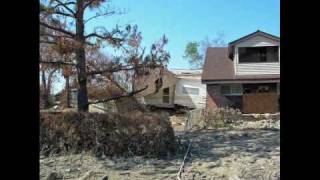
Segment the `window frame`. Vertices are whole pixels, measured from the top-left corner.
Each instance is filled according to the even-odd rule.
[[[163,89],[162,90],[162,103],[169,104],[170,102],[170,88],[168,87]],[[165,93],[165,90],[168,89],[168,93]],[[165,101],[165,99],[167,100],[169,101]]]
[[[279,53],[280,53],[279,46],[259,46],[257,47],[237,47],[238,51],[238,64],[245,64],[262,63],[278,63],[280,62]],[[246,61],[242,61],[239,59],[243,59],[244,58],[240,58],[240,52],[243,51],[245,51],[242,53],[247,53],[247,52],[249,48],[256,48],[257,50],[257,59],[259,59],[259,61],[250,62]],[[275,57],[277,58],[274,60],[268,61],[268,48],[275,48],[276,52],[277,55]],[[264,57],[265,59],[265,61],[261,61]],[[271,51],[270,49],[269,51]]]
[[[220,90],[221,94],[225,96],[242,96],[243,94],[243,88],[242,84],[224,84],[226,85],[221,85]],[[229,87],[230,90],[229,91],[231,92],[227,93],[223,93],[222,90],[223,87]],[[234,90],[236,86],[237,88],[240,87],[240,91],[242,92],[239,93],[235,93]]]

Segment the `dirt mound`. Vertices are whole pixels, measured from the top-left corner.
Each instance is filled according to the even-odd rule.
[[[173,130],[168,120],[158,114],[136,112],[132,112],[125,115],[121,115],[114,113],[103,114],[99,113],[80,113],[74,112],[52,113],[47,112],[40,115],[40,153],[46,156],[52,154],[63,154],[70,153],[91,152],[96,156],[102,156],[103,154],[107,156],[120,155],[155,155],[162,156],[175,153],[177,145]]]

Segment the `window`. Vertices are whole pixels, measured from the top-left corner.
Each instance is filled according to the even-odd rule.
[[[183,94],[198,95],[199,95],[199,88],[186,87],[182,87],[182,90]]]
[[[169,103],[169,96],[170,98],[169,94],[170,95],[169,91],[170,93],[169,88],[164,88],[163,91],[163,103]]]
[[[242,95],[242,85],[240,84],[234,84],[230,85],[222,85],[221,88],[221,94],[226,95]]]
[[[267,51],[266,47],[262,47],[261,49],[260,47],[260,55],[259,53],[260,57],[260,62],[266,62],[267,60]]]
[[[277,92],[277,87],[276,83],[264,83],[262,84],[243,84],[243,89],[244,93],[248,94],[249,93],[255,93],[272,92]]]
[[[264,47],[241,47],[237,50],[239,50],[239,63],[250,63],[269,62],[278,62],[279,60],[279,47],[277,46],[266,46]]]
[[[223,95],[227,94],[231,94],[231,87],[226,85],[222,85],[224,86],[221,86],[221,94],[225,94]]]
[[[257,92],[269,92],[270,90],[269,86],[259,86]]]

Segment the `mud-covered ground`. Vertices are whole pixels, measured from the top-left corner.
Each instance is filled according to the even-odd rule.
[[[200,130],[189,133],[176,133],[184,145],[187,139],[191,139],[191,144],[190,153],[186,161],[185,170],[182,174],[181,179],[224,179],[228,180],[247,179],[279,179],[280,175],[280,142],[279,121],[259,121],[255,122],[250,122],[248,126],[244,123],[239,124],[234,130]],[[109,158],[97,159],[87,154],[78,155],[74,155],[40,158],[40,179],[47,179],[49,176],[53,179],[74,179],[91,180],[96,179],[100,180],[105,179],[176,179],[184,154],[180,154],[174,157],[169,157],[165,159],[136,157],[124,158]]]

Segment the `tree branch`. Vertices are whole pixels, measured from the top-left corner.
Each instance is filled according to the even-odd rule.
[[[68,5],[71,3],[62,3],[61,1],[57,0],[54,1],[58,3],[59,4],[55,7],[58,7],[60,5],[64,7],[66,9],[75,17],[76,13],[67,6]]]
[[[73,18],[75,18],[75,16],[71,14],[66,13],[58,11],[55,11],[50,14],[54,14],[61,15]]]
[[[57,44],[57,42],[51,41],[46,41],[40,40],[39,43],[53,44]]]
[[[62,6],[59,4],[54,7],[47,7],[43,5],[40,6],[40,12],[44,12],[50,14],[54,14],[61,15],[73,18],[75,18],[75,15],[74,14],[70,14],[63,12],[59,11],[61,10],[55,9],[59,6]],[[67,4],[69,4],[68,2]]]
[[[66,34],[72,37],[76,36],[75,35],[74,33],[68,31],[61,28],[52,26],[47,24],[43,22],[40,22],[40,26],[41,25],[45,27],[53,30],[58,31],[62,33]]]
[[[68,65],[74,66],[77,64],[69,62],[57,61],[39,61],[40,63],[49,64],[53,64]]]
[[[89,75],[102,74],[107,72],[111,73],[116,72],[123,70],[132,70],[138,68],[150,67],[153,68],[157,67],[161,67],[163,65],[148,65],[138,64],[140,65],[130,66],[132,65],[125,66],[121,66],[109,68],[102,70],[88,72],[87,75]]]
[[[68,6],[66,5],[77,4],[75,2],[68,2],[63,4],[65,5]],[[58,4],[53,8],[56,8],[60,6],[62,6],[62,4]]]
[[[61,37],[68,38],[72,39],[72,37],[68,36],[58,35],[54,35],[46,33],[40,33],[40,36],[47,36],[55,38],[60,38]]]
[[[90,0],[89,2],[84,5],[84,9],[85,9],[95,1],[96,0]]]
[[[107,40],[110,41],[119,42],[124,41],[124,39],[116,38],[112,37],[115,33],[110,34],[110,33],[107,35],[106,36],[100,35],[96,33],[92,33],[90,34],[86,36],[85,35],[85,39],[92,37],[94,37]],[[128,49],[125,48],[122,44],[118,44],[118,46],[124,49],[127,54],[129,52]],[[112,42],[111,43],[112,45]]]
[[[48,41],[40,40],[39,43],[53,44],[59,44],[57,42],[53,41]],[[95,44],[89,42],[85,42],[87,45],[94,46]],[[60,36],[58,37],[62,37],[64,36]]]
[[[115,11],[111,11],[113,12],[107,12],[102,14],[98,14],[89,18],[88,19],[83,22],[86,23],[93,19],[103,16],[111,15],[115,14]]]
[[[100,35],[96,33],[92,33],[84,37],[87,38],[85,39],[92,37],[96,37],[102,39],[109,39],[113,36],[112,35],[108,35],[106,36]]]
[[[133,91],[129,93],[123,95],[119,95],[115,96],[100,100],[92,101],[91,101],[87,104],[94,104],[106,102],[113,100],[117,100],[121,98],[128,97],[130,97],[147,89],[149,87],[147,86],[139,90]]]

